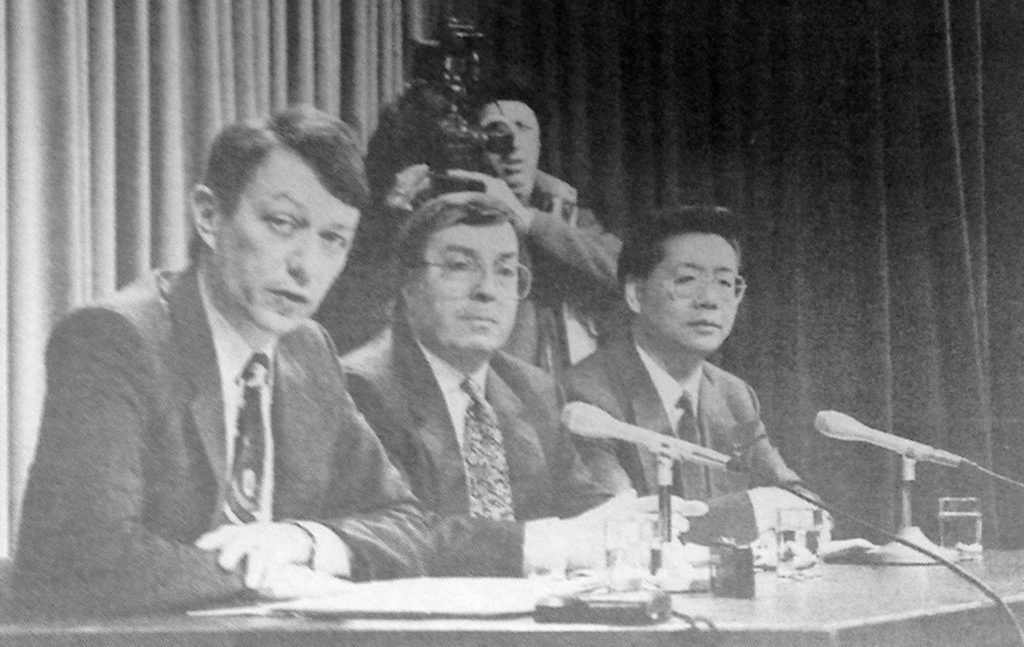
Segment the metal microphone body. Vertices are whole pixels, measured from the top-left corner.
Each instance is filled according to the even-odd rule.
[[[729,469],[737,463],[730,463],[731,457],[716,450],[620,421],[598,407],[580,402],[573,402],[564,407],[561,418],[562,423],[570,432],[580,436],[598,439],[616,439],[647,447],[652,453],[666,455],[676,460],[682,460],[719,469]]]
[[[815,418],[815,427],[823,434],[834,439],[861,441],[895,452],[913,460],[930,462],[952,467],[958,467],[964,462],[964,458],[946,451],[915,441],[868,427],[848,415],[834,411],[820,411]]]

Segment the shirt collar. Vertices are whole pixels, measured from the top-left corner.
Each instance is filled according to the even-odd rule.
[[[485,363],[482,367],[468,376],[462,373],[450,364],[433,353],[417,339],[416,342],[423,353],[443,393],[462,392],[462,382],[468,377],[484,391],[486,390],[486,380],[489,364]]]
[[[679,382],[666,370],[644,349],[638,344],[634,344],[642,362],[647,370],[664,406],[667,412],[675,409],[679,400],[683,393],[687,393],[692,404],[694,413],[697,411],[700,385],[703,373],[703,367],[696,371],[685,381]]]
[[[222,385],[235,384],[254,352],[264,352],[273,363],[274,345],[260,350],[254,350],[227,320],[215,306],[209,293],[204,274],[199,271],[199,288],[201,301],[209,323]]]

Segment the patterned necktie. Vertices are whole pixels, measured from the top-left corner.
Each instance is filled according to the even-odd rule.
[[[470,508],[470,516],[498,520],[514,520],[514,512],[508,466],[503,443],[503,437],[491,408],[487,404],[478,385],[467,378],[460,386],[472,399],[466,408],[463,445],[463,458],[465,465]]]
[[[705,490],[706,472],[708,468],[678,460],[675,467],[675,478],[679,495],[691,499],[706,499],[708,494]],[[685,391],[678,400],[676,406],[683,412],[675,429],[677,438],[697,444],[701,444],[695,411],[689,393]]]
[[[265,428],[263,416],[262,395],[268,376],[269,358],[264,353],[254,353],[241,374],[240,381],[243,387],[243,396],[236,423],[236,434],[234,440],[230,487],[225,503],[225,512],[232,523],[249,523],[255,521],[260,507],[261,484],[263,480],[265,448]]]

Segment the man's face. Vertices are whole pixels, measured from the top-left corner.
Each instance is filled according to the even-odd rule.
[[[497,175],[509,185],[515,195],[524,203],[528,201],[534,187],[540,152],[540,130],[536,115],[530,107],[521,101],[507,101],[503,100],[485,105],[480,114],[480,126],[489,133],[502,131],[506,127],[513,135],[513,146],[511,151],[505,155],[486,153],[487,160]]]
[[[270,152],[241,192],[235,212],[228,216],[213,204],[205,215],[197,217],[197,228],[208,246],[206,274],[216,307],[246,339],[265,341],[286,332],[314,313],[332,283],[345,265],[360,216],[359,211],[329,193],[309,166],[295,153],[281,148]]]
[[[431,351],[460,370],[470,371],[486,362],[507,340],[514,324],[518,303],[516,282],[518,263],[518,241],[511,223],[507,222],[493,225],[475,226],[460,224],[435,232],[425,246],[423,260],[427,264],[407,281],[402,291],[408,322],[415,337]],[[482,272],[474,274],[473,267],[483,268]]]
[[[703,358],[718,350],[730,333],[735,320],[739,299],[724,286],[738,275],[739,263],[736,251],[723,237],[714,234],[689,233],[671,237],[663,243],[664,256],[647,279],[628,281],[626,285],[627,302],[635,314],[638,331],[662,353],[680,353]]]

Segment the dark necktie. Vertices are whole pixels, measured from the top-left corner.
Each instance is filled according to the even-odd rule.
[[[498,520],[514,520],[514,512],[508,466],[504,448],[502,432],[478,385],[466,378],[460,387],[470,396],[471,401],[466,410],[463,445],[463,458],[465,463],[470,510],[470,516]]]
[[[691,499],[707,499],[708,493],[705,489],[705,474],[706,468],[695,464],[678,461],[675,468],[675,479],[679,495]],[[677,408],[681,410],[682,414],[676,427],[676,434],[679,439],[702,445],[692,401],[688,392],[684,392],[677,402]]]
[[[264,353],[254,353],[239,378],[243,387],[243,396],[237,419],[233,450],[233,457],[229,492],[225,504],[225,512],[232,523],[249,523],[255,521],[259,510],[264,468],[265,444],[265,425],[263,415],[262,396],[268,377],[269,358]]]

